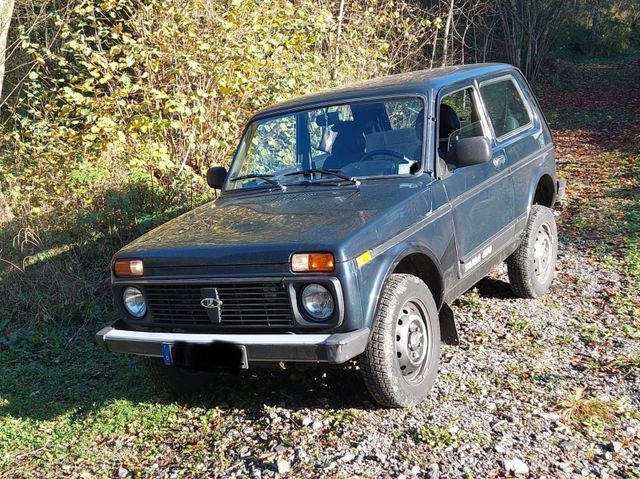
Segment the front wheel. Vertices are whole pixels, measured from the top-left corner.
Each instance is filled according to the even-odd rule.
[[[508,274],[510,284],[513,292],[518,296],[525,298],[536,298],[546,294],[553,280],[557,256],[557,230],[553,211],[545,206],[534,205],[531,210],[525,232],[518,248],[507,260]]]
[[[378,310],[374,321],[372,335],[366,348],[359,360],[365,383],[375,400],[383,406],[392,407],[405,407],[413,405],[424,399],[431,389],[438,371],[440,350],[440,331],[437,307],[430,291],[426,284],[417,277],[407,274],[392,274],[384,286]]]

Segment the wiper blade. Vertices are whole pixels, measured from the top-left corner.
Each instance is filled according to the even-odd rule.
[[[246,179],[261,179],[268,183],[278,187],[284,191],[286,187],[273,178],[276,176],[272,174],[247,174],[249,175],[238,176],[231,178],[230,177],[230,181],[236,181]]]
[[[336,177],[341,179],[345,181],[349,181],[357,186],[360,185],[360,181],[352,177],[339,173],[339,170],[328,170],[317,168],[313,168],[300,171],[293,172],[285,174],[284,176],[309,175],[315,173],[319,173]]]

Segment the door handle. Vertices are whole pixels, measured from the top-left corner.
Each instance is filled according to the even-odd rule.
[[[505,164],[506,160],[506,156],[504,155],[498,155],[494,157],[492,161],[494,166],[497,168],[500,168]]]

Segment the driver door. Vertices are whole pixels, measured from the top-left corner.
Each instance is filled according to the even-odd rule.
[[[459,127],[453,131],[437,128],[437,154],[447,165],[448,172],[443,179],[444,184],[453,213],[455,237],[458,256],[458,277],[463,278],[475,271],[492,256],[498,253],[505,241],[512,236],[514,210],[513,199],[513,186],[508,171],[505,167],[505,155],[501,148],[496,147],[479,101],[479,96],[475,84],[457,85],[459,86],[441,92],[438,98],[438,126]],[[456,140],[468,136],[484,136],[490,140],[493,148],[492,159],[483,163],[464,167],[456,167],[454,150]],[[460,124],[455,124],[455,117],[439,118],[446,108],[441,105],[446,105],[456,113]]]

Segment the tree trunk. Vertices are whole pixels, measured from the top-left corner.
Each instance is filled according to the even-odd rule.
[[[337,27],[335,48],[334,63],[331,74],[331,79],[335,81],[337,78],[337,73],[339,65],[340,49],[340,43],[342,31],[342,27],[344,16],[344,12],[345,0],[340,0],[339,7],[338,23]]]
[[[594,6],[592,14],[592,20],[589,49],[592,56],[595,52],[597,45],[599,29],[599,25],[601,4],[601,0],[595,0]]]
[[[453,18],[454,4],[455,0],[451,0],[449,6],[443,39],[444,43],[443,44],[442,67],[447,66],[448,58],[449,34],[450,29]]]
[[[434,65],[436,52],[439,33],[439,28],[436,28],[433,42],[432,51],[430,62],[429,69],[433,69]]]
[[[0,106],[2,103],[3,97],[2,92],[5,73],[6,49],[9,27],[13,13],[14,5],[14,0],[0,0]],[[13,219],[13,215],[8,203],[5,199],[4,195],[0,189],[0,225],[7,223]]]
[[[549,27],[554,24],[561,13],[565,4],[566,0],[495,0],[494,4],[497,11],[502,33],[503,45],[508,62],[520,68],[527,78],[534,79],[539,70],[540,65],[549,50],[552,29]]]
[[[6,49],[9,27],[13,13],[14,5],[14,0],[0,0],[0,105],[3,99],[2,94],[2,90],[5,73]],[[0,208],[2,208],[2,203],[0,203]],[[0,201],[3,199],[0,195]]]

